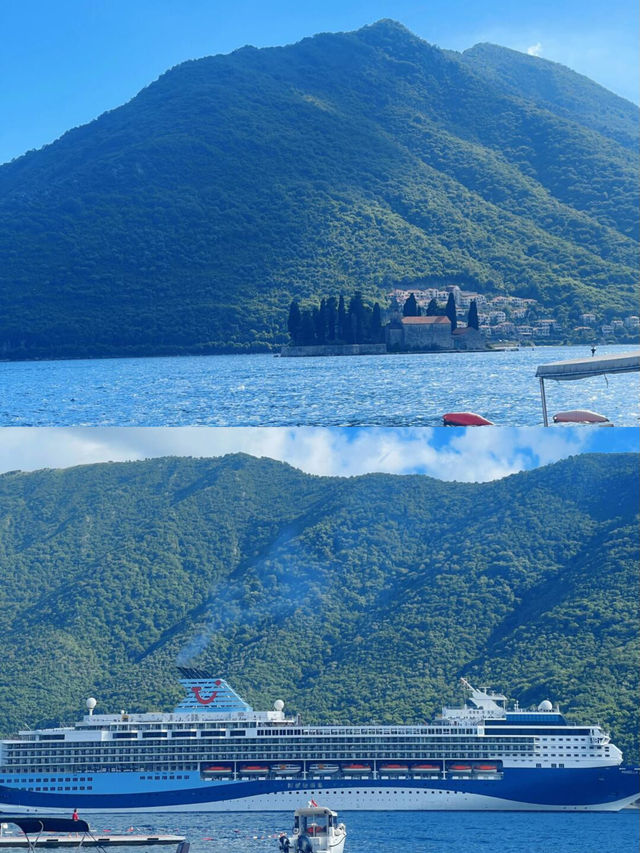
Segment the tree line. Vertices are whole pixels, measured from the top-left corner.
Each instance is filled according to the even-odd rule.
[[[384,343],[384,329],[380,305],[377,301],[370,307],[363,302],[361,291],[357,291],[346,306],[344,295],[322,298],[318,305],[302,309],[296,298],[290,303],[287,327],[292,343],[297,346],[306,346],[334,344]],[[451,323],[452,331],[457,328],[456,306],[454,295],[450,292],[448,301],[444,309],[439,306],[435,298],[431,299],[426,308],[426,316],[447,316]],[[413,293],[411,293],[402,307],[403,317],[422,315],[422,311]],[[468,326],[478,329],[479,325],[477,305],[474,299],[470,305],[467,322]]]
[[[298,301],[294,299],[290,304],[288,320],[288,330],[293,344],[299,346],[334,344],[384,343],[384,332],[380,307],[378,301],[371,307],[364,303],[361,292],[357,291],[350,300],[347,308],[343,293],[337,298],[333,296],[321,299],[320,304],[307,309],[301,309]]]

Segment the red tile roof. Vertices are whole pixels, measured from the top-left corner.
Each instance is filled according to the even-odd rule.
[[[401,318],[401,322],[406,325],[422,325],[441,324],[445,323],[450,325],[450,321],[448,317],[444,316],[424,316],[416,317],[409,316]]]

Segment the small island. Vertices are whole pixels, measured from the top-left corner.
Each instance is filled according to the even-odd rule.
[[[289,308],[288,327],[291,343],[280,350],[283,357],[363,355],[410,352],[484,351],[490,348],[480,328],[477,303],[475,299],[470,301],[463,326],[459,321],[460,310],[455,297],[461,290],[454,286],[448,292],[446,303],[440,303],[434,295],[426,306],[425,314],[414,293],[410,293],[402,305],[394,295],[388,309],[383,312],[377,301],[371,307],[365,304],[359,291],[355,293],[346,308],[344,296],[323,298],[319,304],[302,310],[297,300],[293,300]]]

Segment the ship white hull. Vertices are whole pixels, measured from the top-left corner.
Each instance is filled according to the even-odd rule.
[[[451,790],[412,790],[388,788],[382,791],[376,790],[362,791],[344,788],[333,791],[329,787],[320,795],[331,803],[331,808],[340,811],[502,811],[616,812],[633,803],[638,795],[630,796],[617,801],[584,805],[554,805],[523,802],[485,795]],[[173,812],[178,813],[292,811],[320,794],[316,788],[266,793],[217,801],[138,808],[108,809],[85,807],[81,810],[83,814]],[[41,807],[33,808],[11,805],[12,813],[60,813],[60,808]]]

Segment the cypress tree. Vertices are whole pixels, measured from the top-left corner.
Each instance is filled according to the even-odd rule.
[[[332,296],[327,299],[326,305],[327,319],[327,341],[334,341],[336,338],[337,312],[337,302],[336,297]]]
[[[337,336],[339,340],[345,342],[347,335],[347,319],[343,294],[340,294],[338,307],[337,326]]]
[[[301,320],[301,316],[298,301],[293,300],[290,305],[288,320],[288,329],[291,339],[294,344],[298,342],[298,338],[300,330]]]
[[[324,312],[326,309],[324,300],[322,300],[320,308],[316,307],[313,308],[312,315],[314,331],[314,338],[316,343],[321,344],[325,343]]]
[[[427,308],[426,312],[426,316],[437,316],[438,312],[438,305],[434,296],[429,302]]]
[[[383,338],[383,333],[380,307],[378,302],[376,302],[373,307],[371,319],[370,332],[371,341],[374,343],[382,342]]]
[[[476,300],[472,300],[470,304],[467,322],[467,326],[475,329],[479,329],[479,322],[477,306]]]
[[[348,313],[350,333],[350,343],[359,343],[364,342],[365,334],[368,325],[367,310],[364,305],[361,292],[357,291],[350,301]]]
[[[447,304],[445,311],[445,315],[450,319],[451,323],[451,330],[454,331],[457,327],[457,320],[455,299],[453,293],[451,292],[448,299]]]
[[[315,344],[315,330],[312,314],[306,310],[301,312],[301,319],[299,337],[299,343],[306,346]]]
[[[410,317],[421,316],[421,312],[416,300],[415,296],[412,292],[405,302],[403,309],[403,316]]]

